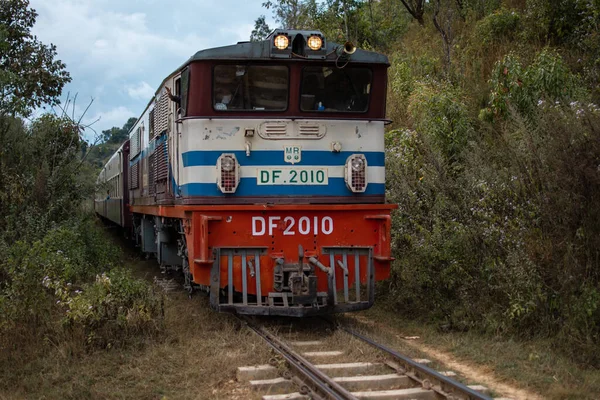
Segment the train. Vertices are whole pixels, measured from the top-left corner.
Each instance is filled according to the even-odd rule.
[[[144,253],[155,257],[162,269],[182,271],[185,290],[206,292],[215,311],[241,314],[301,317],[362,310],[374,305],[375,282],[388,278],[391,266],[391,212],[398,206],[386,203],[384,129],[386,124],[387,56],[357,48],[351,43],[338,44],[328,41],[321,31],[277,29],[265,39],[198,51],[164,80],[129,133],[129,137],[112,156],[98,175],[95,211],[102,218],[124,228]]]

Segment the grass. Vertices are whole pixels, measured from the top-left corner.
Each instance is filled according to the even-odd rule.
[[[189,300],[183,291],[176,291],[168,294],[165,305],[165,331],[158,337],[142,337],[137,341],[121,348],[90,351],[83,348],[74,347],[67,340],[53,345],[51,341],[43,341],[23,347],[21,352],[8,352],[3,349],[0,359],[0,399],[85,399],[90,398],[99,399],[245,399],[253,397],[245,384],[238,384],[235,380],[237,366],[267,363],[272,354],[262,340],[249,330],[244,328],[235,317],[210,311],[207,297],[199,295]],[[152,261],[138,263],[145,265],[155,271]]]
[[[472,367],[483,375],[492,376],[499,384],[506,384],[537,393],[544,398],[555,400],[562,399],[597,399],[600,392],[600,371],[589,366],[577,364],[559,352],[550,340],[542,339],[523,340],[509,337],[484,335],[476,332],[441,332],[436,325],[403,319],[380,303],[370,310],[357,314],[363,322],[357,325],[374,337],[407,354],[412,357],[421,357],[432,358],[428,350],[440,351],[449,354],[458,361]],[[418,340],[409,342],[403,339],[404,336],[420,336]],[[445,368],[441,364],[433,367],[438,369]],[[466,382],[470,384],[482,382]]]
[[[13,345],[0,348],[0,399],[82,399],[91,398],[114,399],[238,399],[261,398],[258,394],[250,392],[248,384],[236,382],[235,375],[238,366],[267,363],[273,354],[258,336],[242,326],[234,316],[211,312],[206,296],[198,295],[189,301],[183,291],[177,290],[168,294],[165,303],[165,327],[160,336],[143,336],[121,348],[90,350],[62,338],[50,338],[34,341],[23,326],[13,340]],[[481,335],[475,332],[440,332],[435,325],[405,320],[379,302],[373,309],[339,318],[376,339],[414,358],[429,358],[434,360],[432,367],[438,370],[453,369],[431,356],[432,351],[447,353],[485,376],[492,376],[499,382],[535,392],[548,399],[594,399],[600,391],[600,371],[573,362],[553,349],[553,342],[546,340],[519,340],[507,337]],[[304,319],[264,318],[271,330],[288,340],[322,340],[326,343],[319,350],[342,350],[346,353],[338,361],[381,361],[383,357],[371,347],[329,326],[318,319]],[[154,260],[140,261],[131,252],[129,263],[138,277],[150,280],[160,275]],[[402,336],[419,336],[420,340],[408,342]],[[486,383],[472,380],[468,373],[464,383]],[[494,395],[505,395],[500,390]]]

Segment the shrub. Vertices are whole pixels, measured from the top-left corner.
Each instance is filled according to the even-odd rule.
[[[65,316],[62,321],[70,327],[84,331],[88,342],[95,345],[110,346],[124,341],[133,334],[144,332],[151,333],[159,331],[162,325],[163,309],[163,298],[146,282],[132,277],[131,272],[120,267],[109,272],[98,275],[93,283],[84,285],[81,291],[68,291],[63,287],[61,292],[66,294],[62,299],[65,310]]]
[[[524,69],[518,57],[513,54],[509,54],[495,64],[490,81],[491,88],[489,104],[488,108],[481,110],[480,119],[491,121],[498,118],[506,118],[513,110],[524,117],[530,118],[535,114],[538,107],[546,103],[557,104],[567,104],[576,99],[585,99],[587,95],[576,79],[557,52],[549,49],[543,49],[536,56],[532,64]]]
[[[153,331],[160,327],[162,298],[144,281],[134,279],[129,273],[117,267],[121,254],[115,245],[92,219],[85,218],[81,221],[65,224],[49,231],[42,239],[30,244],[21,240],[8,248],[8,257],[2,262],[0,270],[6,278],[0,292],[0,327],[6,332],[20,324],[34,324],[40,334],[57,334],[67,326],[72,332],[84,332],[89,343],[104,344],[119,342],[115,332],[128,333]],[[55,321],[63,321],[58,327]]]
[[[461,91],[447,83],[431,81],[417,83],[409,101],[408,110],[412,118],[415,129],[432,138],[433,142],[451,164],[459,160],[472,132],[472,127],[468,115],[466,106],[463,101]]]
[[[600,248],[600,208],[600,181],[597,172],[600,161],[600,110],[595,106],[574,102],[567,106],[550,104],[525,118],[515,114],[496,129],[475,137],[463,153],[457,170],[428,128],[436,124],[424,125],[421,131],[397,130],[387,133],[388,198],[399,204],[399,211],[393,216],[395,262],[393,266],[390,293],[398,310],[406,315],[433,318],[447,326],[457,329],[473,328],[496,333],[501,332],[526,336],[541,335],[560,338],[563,349],[581,361],[600,364],[598,345],[600,338],[600,267],[595,249]],[[436,103],[423,114],[435,113]],[[425,99],[433,97],[432,92],[426,92]]]
[[[407,115],[406,111],[407,105],[407,99],[412,91],[413,79],[410,67],[403,61],[398,58],[392,58],[391,62],[391,66],[389,70],[388,75],[390,82],[387,103],[387,116],[395,122],[395,125],[407,123]]]
[[[388,94],[388,100],[387,107],[388,115],[394,122],[394,126],[406,126],[411,124],[409,112],[408,110],[410,97],[417,86],[419,78],[428,80],[437,74],[436,70],[440,61],[439,59],[422,54],[418,56],[409,56],[403,52],[396,52],[391,57],[391,66],[388,73],[390,84]]]
[[[514,39],[518,31],[520,23],[521,17],[517,11],[504,8],[498,10],[478,21],[474,29],[473,36],[482,46],[488,46],[492,44]]]

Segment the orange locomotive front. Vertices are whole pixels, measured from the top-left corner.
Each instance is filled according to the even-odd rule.
[[[390,211],[397,206],[385,203],[385,162],[384,133],[388,59],[383,55],[327,42],[319,31],[276,30],[267,40],[200,51],[165,80],[132,130],[120,158],[127,162],[120,177],[110,178],[122,183],[129,199],[129,215],[122,218],[131,221],[133,235],[143,252],[154,255],[163,269],[182,270],[188,291],[200,289],[209,293],[211,305],[218,310],[249,314],[302,316],[361,310],[373,305],[375,282],[390,276]],[[103,210],[102,197],[98,196],[97,210]]]
[[[198,283],[212,287],[211,304],[221,310],[233,310],[250,314],[307,315],[328,312],[342,312],[368,308],[373,302],[375,280],[386,279],[389,274],[389,236],[390,226],[389,207],[359,205],[318,206],[248,206],[228,212],[192,212],[192,222],[188,242],[193,244],[193,255],[208,255],[210,259],[194,258],[193,274]],[[194,229],[197,222],[202,230]],[[220,284],[212,286],[217,278]]]
[[[389,277],[390,253],[390,211],[395,205],[265,205],[217,206],[178,206],[141,207],[135,209],[146,214],[158,214],[162,220],[181,220],[185,239],[189,272],[193,280],[192,285],[197,285],[210,293],[211,305],[219,311],[233,311],[245,314],[304,316],[366,309],[374,303],[374,282]]]

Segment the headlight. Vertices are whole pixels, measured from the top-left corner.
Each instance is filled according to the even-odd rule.
[[[236,190],[240,180],[240,169],[234,154],[232,153],[223,153],[217,161],[217,184],[222,193],[234,193]]]
[[[230,157],[223,157],[221,161],[221,167],[224,171],[229,172],[233,171],[235,167],[235,161]]]
[[[309,48],[315,51],[320,50],[322,46],[322,41],[321,37],[314,35],[309,37],[307,43]]]
[[[363,154],[353,154],[346,160],[345,175],[345,180],[348,187],[353,193],[365,193],[368,184],[367,169],[367,160]]]
[[[285,35],[280,35],[282,34],[278,35],[274,38],[274,45],[277,49],[282,50],[286,49],[289,45],[289,40],[287,36]]]
[[[352,159],[351,164],[352,170],[356,172],[363,170],[365,161],[361,158],[357,157]]]

